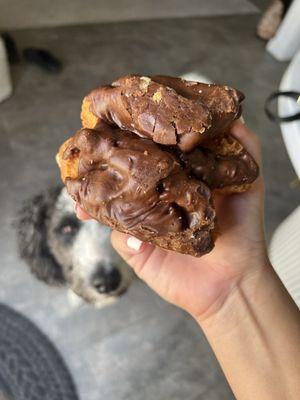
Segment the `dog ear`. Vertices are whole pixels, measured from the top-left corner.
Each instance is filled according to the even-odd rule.
[[[32,273],[39,279],[51,285],[60,285],[66,282],[61,268],[55,259],[48,246],[47,227],[52,211],[61,188],[56,188],[42,193],[25,202],[18,214],[18,217],[16,222],[18,247],[20,255],[28,264]]]

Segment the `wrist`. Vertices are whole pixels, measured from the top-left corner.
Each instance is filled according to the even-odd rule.
[[[220,363],[234,393],[237,398],[250,399],[257,398],[269,400],[295,398],[300,389],[299,384],[300,352],[299,354],[300,330],[299,310],[292,300],[269,262],[262,267],[258,269],[251,275],[246,276],[238,282],[232,289],[222,306],[214,313],[204,319],[197,319],[213,349]]]
[[[279,280],[268,258],[267,258],[254,268],[231,280],[226,284],[220,294],[220,295],[207,311],[201,315],[193,316],[200,326],[205,330],[214,326],[222,327],[225,324],[235,326],[241,321],[241,314],[244,314],[244,307],[253,301],[262,300],[258,294],[259,293],[263,294],[267,292],[274,279]]]

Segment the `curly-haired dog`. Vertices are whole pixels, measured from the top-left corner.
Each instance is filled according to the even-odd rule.
[[[78,295],[88,302],[101,306],[110,302],[119,295],[125,292],[134,277],[132,271],[113,249],[110,242],[110,229],[93,220],[85,221],[79,221],[74,212],[73,203],[65,189],[52,188],[32,198],[25,203],[19,214],[17,225],[17,232],[19,251],[21,256],[28,264],[32,273],[39,279],[51,285],[61,285],[66,284]]]

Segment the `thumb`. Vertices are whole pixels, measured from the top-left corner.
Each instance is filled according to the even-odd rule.
[[[126,262],[134,269],[135,273],[151,287],[155,290],[155,285],[162,261],[165,257],[165,251],[149,243],[143,242],[135,237],[117,231],[113,231],[111,237],[112,244],[115,249]]]

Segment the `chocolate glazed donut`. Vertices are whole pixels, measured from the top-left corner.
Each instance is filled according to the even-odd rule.
[[[192,176],[206,183],[211,190],[225,193],[242,192],[246,191],[259,175],[259,169],[257,164],[252,157],[238,141],[231,134],[223,134],[206,142],[199,146],[189,153],[185,153],[177,151],[178,156],[190,172]]]
[[[140,136],[148,137],[167,148],[171,147],[176,150],[179,157],[195,178],[203,180],[212,190],[216,190],[226,193],[246,191],[257,177],[259,172],[257,164],[251,156],[235,138],[226,132],[233,121],[241,115],[241,103],[245,96],[240,91],[226,86],[187,81],[182,79],[165,76],[146,77],[133,75],[129,75],[119,79],[108,86],[101,87],[92,91],[83,101],[81,115],[83,127],[96,128],[99,121],[104,120],[110,124],[136,133]]]
[[[58,161],[62,172],[62,177],[71,196],[82,208],[94,218],[114,229],[134,235],[144,241],[151,242],[164,248],[196,256],[200,256],[210,251],[214,245],[215,212],[213,208],[210,189],[202,182],[189,177],[179,158],[172,152],[166,151],[149,139],[141,138],[131,132],[115,129],[102,122],[98,125],[97,130],[83,129],[78,132],[61,147],[58,157]]]
[[[63,181],[74,200],[92,217],[114,229],[131,234],[144,241],[153,243],[163,248],[199,257],[213,249],[216,236],[216,215],[211,196],[216,191],[224,193],[242,192],[248,189],[258,176],[259,169],[255,161],[238,140],[228,132],[231,123],[241,115],[241,103],[245,96],[241,92],[226,86],[185,81],[181,79],[163,76],[148,77],[129,75],[119,79],[111,85],[98,88],[83,99],[81,116],[83,128],[61,146],[57,158]]]
[[[82,123],[84,127],[94,128],[98,118],[121,128],[132,131],[142,136],[151,138],[154,142],[165,145],[175,145],[185,152],[190,151],[198,145],[208,139],[216,136],[227,129],[234,120],[240,116],[241,112],[240,102],[245,98],[242,93],[226,86],[185,81],[181,79],[164,76],[144,77],[133,75],[129,75],[119,79],[108,86],[101,87],[92,91],[83,101]],[[92,119],[90,113],[97,119]]]

